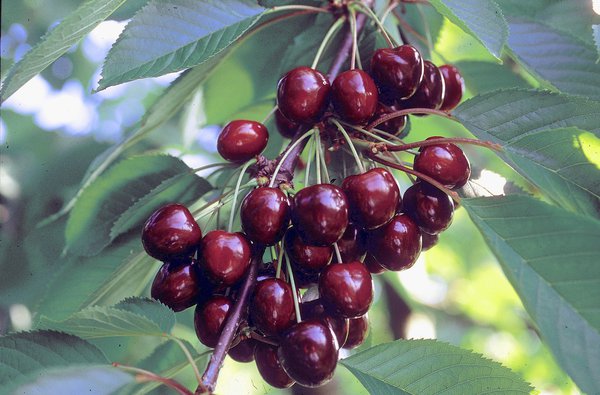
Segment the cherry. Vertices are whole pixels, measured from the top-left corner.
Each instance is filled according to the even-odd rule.
[[[404,115],[402,116],[393,118],[377,125],[376,128],[394,136],[397,136],[401,138],[406,136],[402,132],[404,131],[408,119],[408,115]],[[373,121],[398,110],[395,106],[387,106],[381,103],[379,103],[378,107],[371,121]]]
[[[371,118],[377,109],[378,97],[378,92],[376,84],[370,76],[364,71],[358,69],[354,69],[343,72],[337,76],[332,85],[332,102],[335,110],[343,120],[353,124],[366,124]]]
[[[374,168],[362,174],[349,176],[342,182],[342,189],[346,195],[349,205],[351,218],[358,224],[367,229],[374,229],[383,225],[389,221],[394,215],[400,198],[400,192],[396,181],[391,173],[385,169],[381,168]]]
[[[206,234],[201,242],[199,255],[200,261],[200,268],[212,282],[218,285],[231,286],[240,280],[250,265],[251,255],[251,248],[249,243],[242,233],[233,233],[220,230],[213,230]]]
[[[396,48],[385,48],[376,50],[372,58],[371,65],[371,71],[374,79],[379,87],[384,100],[391,104],[396,100],[405,99],[412,96],[419,86],[423,78],[424,70],[423,60],[417,49],[409,45],[403,45]]]
[[[197,272],[197,265],[195,260],[191,258],[187,262],[169,263],[163,264],[161,268],[155,276],[151,289],[151,297],[158,300],[175,311],[181,311],[190,307],[196,304],[201,290],[200,277]]]
[[[194,254],[202,237],[202,233],[200,228],[190,212],[185,206],[178,204],[168,204],[158,209],[149,217],[144,226],[142,233],[142,243],[148,255],[163,261],[189,257]]]
[[[345,349],[353,349],[361,345],[365,340],[368,334],[369,326],[368,314],[363,315],[363,316],[349,320],[349,332],[347,340],[344,346]]]
[[[348,205],[346,197],[343,191],[337,186],[330,184],[317,184],[305,188],[301,190],[293,197],[292,222],[300,235],[306,243],[313,245],[318,245],[322,246],[332,244],[341,238],[348,224]]]
[[[338,354],[338,348],[337,341],[331,329],[321,321],[314,320],[306,320],[296,324],[286,331],[281,339],[278,351],[279,361],[288,375],[302,386],[311,387],[321,386],[331,380],[337,364]]]
[[[360,260],[366,252],[366,235],[360,227],[351,222],[346,229],[342,237],[337,243],[340,253],[343,262],[347,262]]]
[[[266,336],[276,336],[292,325],[295,318],[293,292],[289,284],[280,279],[274,278],[268,278],[257,283],[253,294],[250,309],[250,313],[253,324]]]
[[[242,203],[240,211],[241,222],[242,228],[249,239],[259,244],[268,245],[272,245],[281,240],[289,224],[290,216],[290,207],[288,197],[280,188],[261,187],[253,190],[245,197]]]
[[[201,343],[212,349],[216,346],[224,325],[228,312],[232,308],[233,304],[231,299],[225,296],[214,296],[202,304],[198,304],[194,313],[194,325],[197,336]]]
[[[336,337],[339,347],[344,346],[348,335],[349,325],[349,319],[333,315],[326,310],[322,300],[317,299],[315,300],[307,301],[300,304],[301,315],[304,320],[311,319],[320,319],[330,327]]]
[[[314,124],[320,119],[328,106],[331,87],[327,78],[319,71],[305,66],[301,66],[291,70],[278,82],[277,91],[277,103],[280,111],[289,121],[301,124]]]
[[[438,235],[433,235],[426,233],[422,232],[422,251],[426,251],[430,249],[438,243]]]
[[[423,232],[430,234],[437,234],[449,227],[452,221],[454,209],[453,201],[447,194],[433,186],[425,182],[418,182],[405,191],[403,202],[403,211],[420,227]]]
[[[443,101],[440,110],[449,111],[455,108],[460,102],[464,92],[464,80],[459,71],[454,65],[443,65],[438,68],[442,73],[445,85],[445,92]]]
[[[280,389],[291,387],[295,382],[283,369],[277,355],[277,348],[268,344],[260,342],[257,342],[254,352],[254,358],[259,372],[262,378],[270,385],[276,388],[282,388]]]
[[[331,262],[333,254],[333,249],[331,245],[327,246],[313,246],[306,244],[298,234],[294,227],[292,227],[287,231],[285,239],[285,248],[291,260],[295,266],[306,273],[313,273],[319,271]]]
[[[293,138],[298,129],[301,125],[293,122],[287,119],[278,108],[275,113],[275,120],[277,128],[280,134],[284,137],[289,138]]]
[[[444,97],[445,88],[443,75],[439,69],[430,61],[424,61],[424,75],[420,86],[412,97],[401,103],[403,108],[423,108],[438,109],[441,107]]]
[[[396,216],[386,225],[369,234],[368,239],[368,250],[373,256],[379,264],[389,270],[397,271],[409,268],[416,262],[421,250],[421,233],[418,226],[406,214],[401,214]]]
[[[324,303],[331,311],[340,316],[346,318],[354,318],[365,314],[368,310],[373,300],[373,286],[371,274],[364,264],[358,261],[347,263],[339,263],[331,264],[322,271],[319,278],[319,293]]]
[[[454,144],[450,143],[426,146],[421,149],[419,154],[414,157],[414,170],[431,177],[445,186],[452,189],[460,188],[466,184],[470,176],[471,170],[469,161],[462,150]]]
[[[254,359],[254,350],[256,343],[256,341],[252,339],[243,339],[236,345],[228,350],[228,355],[234,360],[238,362],[245,363],[252,362]]]
[[[267,144],[269,136],[267,128],[261,123],[249,120],[235,120],[228,123],[223,129],[219,135],[217,142],[217,149],[219,153],[224,159],[234,162],[246,162],[262,152]]]
[[[368,253],[364,259],[364,263],[367,268],[371,274],[380,274],[386,272],[387,270],[385,267],[381,266],[381,264],[375,259],[373,255]]]
[[[296,287],[299,289],[303,289],[308,288],[316,284],[318,280],[319,276],[319,271],[306,270],[301,267],[299,267],[296,263],[292,261],[291,264],[295,281]]]

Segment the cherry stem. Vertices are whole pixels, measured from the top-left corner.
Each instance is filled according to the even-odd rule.
[[[382,16],[380,19],[382,24],[383,24],[389,15],[392,11],[392,10],[398,6],[398,2],[394,0],[392,1],[391,1],[389,5],[386,9],[382,15]]]
[[[267,123],[272,117],[275,113],[277,111],[278,107],[276,104],[269,112],[261,122],[263,125]]]
[[[292,140],[291,144],[288,147],[283,155],[280,159],[274,171],[269,184],[269,187],[273,187],[276,179],[277,175],[286,161],[286,160],[293,152],[296,156],[301,152],[297,152],[293,148],[299,147],[301,143],[313,133],[313,131],[309,130],[296,140]],[[304,148],[304,144],[300,147]]]
[[[277,6],[270,9],[270,12],[290,11],[305,10],[314,12],[329,13],[330,13],[330,11],[326,9],[322,8],[309,6],[299,5],[289,5],[285,6]]]
[[[462,138],[439,138],[435,139],[430,139],[416,142],[412,143],[408,143],[400,145],[391,145],[385,146],[385,150],[390,151],[405,151],[414,148],[442,144],[450,143],[459,144],[466,144],[480,146],[494,150],[498,151],[502,151],[502,146],[496,143],[476,139]]]
[[[406,109],[392,112],[384,115],[367,125],[366,130],[372,130],[376,126],[392,119],[407,115],[414,114],[423,114],[438,115],[452,120],[457,122],[459,121],[448,113],[440,110],[436,110],[427,108],[409,108],[411,109]]]
[[[296,314],[296,319],[297,323],[301,322],[302,320],[300,312],[297,289],[295,282],[295,276],[294,276],[289,257],[286,251],[284,249],[284,253],[286,258],[286,268],[291,287],[292,288],[294,305],[295,310]]]
[[[282,264],[284,253],[285,242],[285,238],[283,239],[282,239],[279,253],[278,258],[276,272],[276,278],[278,278],[278,280],[281,276]]]
[[[250,338],[276,347],[280,345],[276,342],[257,333],[253,331],[254,332],[250,332],[249,336]]]
[[[336,56],[328,73],[328,78],[332,82],[339,73],[347,58],[350,53],[352,46],[353,42],[353,38],[351,32],[348,32],[338,51]],[[363,28],[365,24],[367,19],[367,15],[361,13],[356,19],[356,30],[358,35]]]
[[[317,144],[317,148],[319,151],[319,157],[324,174],[327,183],[330,183],[331,181],[327,167],[327,165],[324,152],[322,150],[322,145],[321,141],[320,134],[321,133],[317,132],[316,137]]]
[[[306,165],[305,172],[304,183],[304,187],[308,186],[310,173],[311,163],[314,156],[314,152],[316,143],[314,140],[311,140],[311,144],[308,152]]]
[[[216,347],[209,361],[206,369],[202,377],[202,381],[196,390],[196,394],[209,393],[213,393],[216,385],[217,378],[225,357],[240,324],[241,316],[245,309],[251,292],[255,284],[259,265],[262,260],[262,256],[264,252],[264,248],[259,248],[253,256],[250,267],[243,283],[238,293],[237,300],[227,317]]]
[[[146,382],[150,381],[157,382],[161,383],[171,388],[181,395],[195,395],[181,384],[174,380],[157,375],[149,371],[142,369],[125,365],[113,361],[112,366],[123,370],[136,373],[136,381],[141,382]]]
[[[365,169],[363,164],[354,146],[350,137],[343,127],[336,119],[332,118],[330,118],[330,122],[332,122],[338,129],[342,134],[346,140],[348,144],[357,165],[361,173],[365,173]]]
[[[231,232],[233,228],[233,224],[236,211],[237,200],[240,190],[241,183],[244,176],[248,167],[254,163],[254,160],[250,160],[241,168],[240,173],[237,180],[233,196],[233,200],[231,208],[230,216],[228,226],[228,232]]]
[[[360,1],[350,3],[355,4],[359,6],[377,25],[380,31],[388,44],[389,47],[392,48],[396,47],[398,45],[394,41],[389,35],[382,23],[377,16],[371,9],[369,6]]]
[[[317,137],[319,133],[319,131],[315,129],[315,156],[316,174],[317,184],[322,184],[321,163],[320,157],[321,155],[321,142],[319,138]]]
[[[350,10],[350,16],[349,21],[352,37],[352,46],[351,53],[350,68],[351,70],[355,68],[357,56],[358,47],[357,43],[356,20],[356,15],[354,10]]]
[[[201,375],[198,368],[196,363],[185,344],[179,339],[173,336],[169,335],[168,338],[174,341],[180,348],[186,357],[189,363],[192,367],[196,378],[198,383],[201,383]]]
[[[315,56],[313,63],[312,62],[311,68],[316,69],[320,59],[331,39],[340,27],[345,20],[342,18],[338,18],[331,26],[322,41]]]
[[[343,263],[342,260],[341,254],[337,242],[333,243],[334,249],[336,256],[336,257],[339,263]]]

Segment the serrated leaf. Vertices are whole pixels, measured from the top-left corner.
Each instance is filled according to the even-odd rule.
[[[33,77],[39,73],[66,52],[123,4],[126,0],[88,0],[80,5],[75,11],[68,16],[58,25],[43,37],[40,42],[34,47],[17,63],[12,67],[3,82],[0,94],[0,104],[9,97]]]
[[[57,321],[42,317],[38,325],[39,328],[58,330],[63,332],[70,333],[85,339],[93,339],[122,336],[160,336],[170,331],[175,323],[175,317],[173,311],[158,302],[153,302],[142,299],[128,300],[122,304],[111,307],[103,306],[93,306],[75,313],[65,320]]]
[[[67,249],[70,253],[87,256],[96,254],[111,242],[115,235],[110,232],[119,217],[128,211],[131,205],[148,196],[164,181],[183,174],[189,174],[192,170],[178,158],[165,155],[146,155],[134,157],[124,160],[113,166],[83,191],[71,211],[65,232]],[[198,194],[195,198],[206,192],[206,182],[198,177],[192,175],[196,180],[197,185],[194,189]],[[182,191],[184,195],[188,197],[187,191]]]
[[[463,204],[474,222],[499,260],[505,273],[522,300],[528,312],[536,323],[542,336],[560,364],[585,393],[600,393],[600,264],[600,222],[577,215],[526,196],[513,195],[504,197],[463,199]]]
[[[494,63],[481,61],[459,61],[454,64],[460,71],[465,80],[465,84],[468,90],[473,94],[485,93],[500,89],[515,88],[529,88],[531,87],[520,75],[515,73],[508,67]]]
[[[478,354],[435,340],[398,340],[393,342],[379,345],[339,361],[358,378],[371,394],[400,394],[404,395],[451,394],[480,394],[494,392],[505,394],[529,394],[532,388],[517,375],[507,368]]]
[[[264,10],[256,1],[246,0],[207,0],[203,1],[187,0],[152,0],[140,10],[126,27],[116,43],[111,49],[104,64],[99,89],[141,78],[154,77],[181,70],[201,64],[216,55],[234,42],[256,22]]]
[[[508,45],[518,60],[529,70],[558,89],[566,93],[583,96],[595,99],[600,99],[600,64],[596,64],[597,52],[593,45],[541,23],[521,17],[511,17],[509,21],[510,33],[508,40]]]
[[[489,52],[497,58],[500,59],[502,49],[508,36],[508,26],[500,8],[494,1],[490,0],[483,1],[479,0],[431,0],[431,4],[443,15],[466,32],[470,34],[483,44]]]
[[[131,376],[109,366],[106,358],[98,348],[78,337],[63,333],[51,331],[28,332],[14,333],[0,338],[0,393],[5,394],[13,393],[26,394],[64,394],[69,392],[60,391],[57,380],[71,383],[83,374],[96,379],[107,378],[102,383],[106,384],[113,379],[115,384],[113,390],[126,383],[131,381]],[[107,392],[99,392],[103,387],[94,385],[90,389],[97,391],[92,393],[103,394]],[[93,385],[91,380],[88,385]]]
[[[478,138],[495,142],[505,147],[505,152],[499,154],[519,172],[543,190],[547,196],[565,208],[587,215],[598,216],[598,169],[595,163],[598,149],[598,136],[600,136],[600,103],[563,95],[536,91],[509,90],[494,92],[476,97],[464,103],[455,110],[454,115]]]

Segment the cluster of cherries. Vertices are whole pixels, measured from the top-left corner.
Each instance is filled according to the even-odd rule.
[[[236,360],[246,362],[254,360],[262,377],[273,387],[286,388],[296,383],[311,387],[323,385],[333,377],[340,348],[352,349],[364,342],[368,329],[367,314],[373,300],[372,274],[409,268],[415,263],[420,253],[437,243],[437,235],[451,224],[454,208],[453,200],[443,191],[423,180],[417,180],[402,196],[396,180],[390,171],[382,167],[373,167],[367,171],[346,177],[339,186],[328,182],[307,186],[295,193],[274,186],[258,186],[244,197],[240,210],[242,233],[213,230],[204,235],[189,210],[180,204],[167,205],[154,212],[143,227],[142,242],[148,254],[164,262],[152,285],[152,296],[177,311],[196,305],[194,322],[198,339],[208,347],[216,347],[228,313],[234,304],[238,286],[258,251],[269,246],[277,246],[279,260],[262,264],[244,319],[229,355]],[[344,71],[330,84],[327,78],[315,69],[300,66],[288,72],[278,83],[276,122],[281,133],[290,137],[314,127],[329,131],[328,119],[333,117],[351,125],[365,125],[382,116],[402,108],[427,108],[449,110],[457,105],[463,94],[462,78],[453,66],[437,67],[423,59],[415,47],[405,45],[395,48],[377,50],[372,58],[370,75],[359,69]],[[433,179],[448,189],[462,188],[470,176],[470,165],[462,150],[452,143],[442,143],[422,146],[414,160],[414,170]],[[224,159],[238,163],[248,161],[261,153],[268,141],[268,130],[262,123],[237,119],[226,125],[218,137],[217,148]],[[407,118],[398,117],[381,124],[374,130],[396,135],[402,131]],[[303,287],[313,290],[301,294]]]

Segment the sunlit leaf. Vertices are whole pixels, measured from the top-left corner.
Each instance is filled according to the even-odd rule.
[[[459,61],[454,64],[460,70],[461,74],[465,80],[465,84],[468,90],[473,94],[484,93],[500,89],[513,88],[527,88],[531,86],[518,74],[512,71],[509,67],[490,62],[478,61]]]

